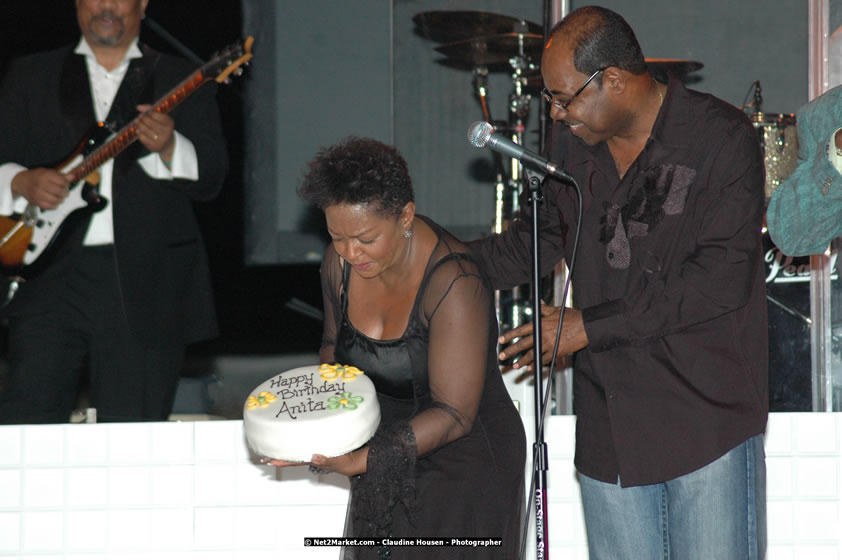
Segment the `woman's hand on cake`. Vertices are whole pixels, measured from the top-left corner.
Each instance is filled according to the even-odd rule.
[[[366,472],[368,448],[365,448],[335,457],[327,457],[318,454],[314,454],[311,459],[311,465],[321,469],[339,473],[348,476],[352,476]]]
[[[273,459],[266,457],[262,457],[260,460],[261,463],[269,464],[278,467],[301,466],[307,465],[310,463],[302,462],[295,462]]]
[[[366,466],[368,449],[367,447],[336,457],[327,457],[323,455],[315,454],[312,457],[310,462],[295,462],[263,457],[259,460],[262,463],[278,467],[304,466],[308,465],[329,472],[334,472],[349,476],[360,474],[366,472]]]

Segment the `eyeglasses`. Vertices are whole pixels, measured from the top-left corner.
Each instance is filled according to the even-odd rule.
[[[542,88],[541,95],[545,101],[546,101],[556,108],[566,111],[568,107],[582,92],[587,86],[599,73],[604,71],[606,68],[600,68],[594,72],[572,96],[570,99],[565,102],[561,102],[553,99],[553,96],[546,88]]]

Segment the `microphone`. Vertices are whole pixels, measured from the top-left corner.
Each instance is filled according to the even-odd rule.
[[[518,160],[523,165],[532,169],[549,174],[561,180],[575,182],[569,175],[564,172],[555,164],[526,149],[518,144],[498,133],[494,132],[494,128],[490,123],[483,121],[476,121],[468,129],[468,142],[475,147],[481,148],[486,146],[507,156]]]

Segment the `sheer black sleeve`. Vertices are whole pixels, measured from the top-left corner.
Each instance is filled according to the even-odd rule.
[[[353,524],[354,534],[364,536],[385,537],[390,535],[394,508],[399,502],[403,506],[410,523],[415,523],[415,474],[416,452],[414,431],[408,422],[402,421],[392,424],[381,424],[368,444],[367,471],[364,475],[350,477],[354,497],[349,516]]]
[[[480,276],[477,266],[463,255],[452,254],[439,263],[432,273],[422,300],[424,319],[429,322],[428,373],[431,405],[413,418],[410,425],[414,429],[418,456],[429,453],[469,433],[477,413],[484,386],[489,349],[495,342],[489,332],[493,305],[491,294]]]
[[[336,338],[341,318],[341,292],[343,288],[341,259],[331,243],[325,251],[320,270],[321,286],[324,311],[324,317],[322,337],[320,348],[320,362],[325,363],[333,363]]]

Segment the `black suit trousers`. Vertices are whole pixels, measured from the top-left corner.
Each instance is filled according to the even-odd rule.
[[[85,247],[73,252],[73,262],[64,270],[62,282],[54,282],[52,291],[9,317],[9,370],[5,388],[0,394],[0,423],[66,423],[77,402],[79,387],[87,387],[91,407],[96,408],[98,421],[130,421],[165,420],[171,411],[184,356],[184,343],[161,336],[155,345],[143,344],[131,330],[126,319],[114,255],[114,246]],[[160,316],[162,326],[169,319]]]

